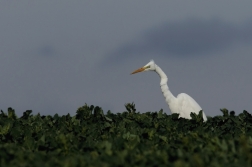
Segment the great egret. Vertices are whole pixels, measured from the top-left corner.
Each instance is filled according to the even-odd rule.
[[[199,105],[193,98],[188,95],[184,93],[182,93],[178,94],[177,98],[175,97],[174,96],[170,91],[167,84],[168,78],[166,75],[158,65],[152,60],[149,63],[142,67],[132,72],[131,74],[134,74],[139,72],[148,71],[154,71],[159,75],[161,79],[160,84],[161,90],[170,109],[171,113],[178,113],[180,117],[188,119],[191,119],[190,113],[192,112],[198,114],[199,114],[199,111],[203,109],[199,106]],[[203,118],[203,120],[206,121],[207,119],[205,114],[202,110]]]

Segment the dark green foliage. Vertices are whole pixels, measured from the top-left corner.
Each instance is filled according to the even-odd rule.
[[[84,105],[78,109],[75,116],[66,115],[60,116],[56,114],[53,116],[48,116],[32,115],[32,111],[28,110],[19,118],[15,115],[15,111],[10,107],[7,114],[1,111],[0,118],[0,166],[6,167],[11,166],[29,166],[33,167],[60,166],[66,167],[85,166],[144,166],[156,166],[160,167],[165,166],[183,167],[220,166],[252,166],[252,116],[246,111],[236,116],[234,111],[229,112],[227,109],[222,109],[223,116],[209,117],[207,122],[203,122],[202,114],[191,114],[192,120],[178,118],[178,114],[167,115],[161,110],[158,112],[137,113],[133,103],[129,103],[124,105],[127,111],[115,114],[108,111],[106,115],[100,107]]]

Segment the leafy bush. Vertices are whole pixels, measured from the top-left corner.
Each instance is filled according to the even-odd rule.
[[[208,122],[203,122],[201,115],[191,114],[192,120],[178,118],[178,114],[166,115],[163,111],[140,113],[136,111],[134,103],[125,105],[127,111],[115,114],[108,111],[106,115],[100,107],[86,104],[78,109],[75,116],[66,115],[60,116],[57,114],[50,116],[32,115],[32,111],[28,110],[19,118],[15,115],[15,111],[11,108],[8,109],[8,114],[2,111],[0,115],[0,166],[6,167],[11,166],[39,167],[60,166],[66,167],[83,166],[156,166],[160,167],[165,166],[183,167],[220,166],[252,166],[252,116],[246,111],[236,116],[234,112],[230,112],[226,109],[222,109],[223,116],[208,117]]]

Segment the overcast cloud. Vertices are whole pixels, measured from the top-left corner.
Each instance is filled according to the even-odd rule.
[[[25,110],[32,109],[34,113],[49,114],[75,114],[77,108],[86,103],[101,106],[105,111],[110,110],[115,113],[124,111],[124,104],[128,102],[135,102],[137,110],[141,112],[156,111],[162,108],[169,114],[171,114],[159,88],[159,78],[153,73],[149,72],[133,75],[128,75],[134,70],[148,63],[151,58],[165,71],[169,78],[169,86],[174,95],[183,92],[188,93],[198,102],[208,115],[212,116],[220,114],[219,109],[224,107],[230,110],[234,110],[238,113],[245,109],[251,112],[251,85],[252,79],[251,70],[252,13],[252,1],[237,1],[233,0],[213,1],[164,1],[140,0],[136,2],[132,0],[124,1],[109,0],[83,1],[52,0],[34,1],[22,0],[24,1],[0,1],[0,8],[0,95],[0,109],[6,111],[8,107],[13,107],[20,116]]]
[[[133,55],[138,54],[143,56],[148,53],[158,54],[167,57],[179,57],[210,56],[211,53],[213,57],[214,54],[227,49],[238,44],[244,44],[251,43],[252,39],[252,22],[250,21],[240,24],[236,24],[227,22],[223,20],[217,19],[209,19],[189,18],[185,18],[187,19],[168,22],[145,31],[142,35],[127,44],[122,46],[112,54],[114,59],[115,58],[119,59],[124,58],[128,58]]]

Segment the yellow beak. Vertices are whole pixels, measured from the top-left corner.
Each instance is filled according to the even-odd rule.
[[[142,67],[132,72],[131,74],[133,74],[141,72],[145,70],[145,67]]]

